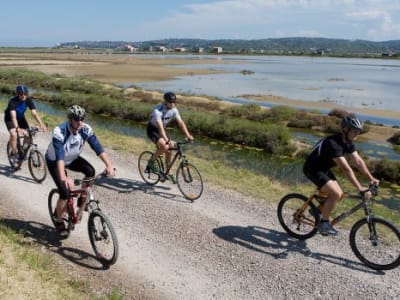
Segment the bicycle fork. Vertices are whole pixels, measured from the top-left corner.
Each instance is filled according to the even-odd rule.
[[[187,160],[183,160],[180,166],[184,180],[187,183],[189,183],[193,181],[193,178],[190,171],[189,165]]]

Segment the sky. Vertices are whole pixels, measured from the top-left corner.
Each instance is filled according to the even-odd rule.
[[[400,0],[218,0],[103,0],[71,0],[65,1],[43,0],[13,0],[2,2],[0,10],[0,47],[51,47],[63,42],[88,41],[121,41],[134,42],[170,38],[235,39],[254,39],[292,37],[314,37],[356,39],[375,41],[400,40]]]

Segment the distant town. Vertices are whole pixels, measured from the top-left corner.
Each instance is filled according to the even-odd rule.
[[[400,40],[386,41],[378,42],[362,40],[329,39],[325,38],[310,38],[297,37],[293,38],[264,39],[254,40],[235,40],[231,39],[221,40],[185,39],[168,39],[136,42],[118,41],[87,41],[67,42],[59,43],[56,48],[81,49],[109,49],[110,51],[129,52],[135,53],[139,52],[180,53],[228,54],[258,54],[281,55],[318,55],[341,56],[391,57],[395,58],[400,57]]]

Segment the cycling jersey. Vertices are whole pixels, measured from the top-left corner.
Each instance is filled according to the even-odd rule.
[[[92,149],[99,155],[105,151],[95,135],[92,129],[88,124],[84,123],[83,125],[75,135],[72,132],[69,122],[66,122],[56,127],[53,131],[52,140],[50,143],[46,152],[46,160],[50,163],[54,163],[59,160],[64,160],[65,166],[69,166],[72,162],[78,158],[83,149],[84,144],[87,141]]]
[[[149,121],[153,126],[157,127],[157,121],[161,120],[164,127],[165,128],[172,120],[179,119],[181,118],[178,109],[175,107],[171,109],[167,108],[164,103],[161,103],[154,108],[150,116],[150,120]]]
[[[314,145],[311,152],[305,161],[303,169],[308,173],[314,173],[318,171],[326,172],[334,166],[335,166],[334,158],[342,157],[347,153],[352,153],[356,151],[354,144],[351,142],[345,143],[342,138],[342,134],[335,134],[322,139]]]
[[[7,107],[4,112],[4,118],[5,122],[7,122],[11,121],[11,116],[10,112],[13,110],[16,111],[16,115],[17,121],[22,120],[24,119],[24,115],[28,107],[31,110],[36,109],[35,105],[32,99],[33,98],[28,98],[25,100],[21,100],[17,95],[9,100]]]

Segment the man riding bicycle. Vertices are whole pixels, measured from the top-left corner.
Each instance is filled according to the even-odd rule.
[[[166,165],[169,165],[171,158],[171,149],[175,147],[175,142],[168,137],[165,128],[172,120],[176,121],[187,139],[192,140],[194,139],[187,129],[186,125],[182,119],[176,105],[176,95],[172,92],[166,92],[163,97],[164,102],[156,106],[151,113],[147,128],[147,136],[157,145],[157,149],[148,163],[148,169],[155,173],[159,172],[155,160],[161,155],[165,153],[165,161]],[[171,180],[175,184],[176,180],[173,175],[167,174],[167,179]]]
[[[32,115],[41,128],[45,131],[47,130],[46,126],[43,123],[38,113],[37,112],[36,107],[31,97],[29,97],[29,92],[27,87],[23,85],[18,85],[16,88],[16,96],[12,97],[9,101],[6,109],[4,113],[4,119],[5,123],[10,135],[10,139],[9,139],[12,150],[12,159],[15,161],[19,159],[17,152],[17,137],[18,133],[21,135],[25,135],[27,131],[24,131],[30,127],[25,117],[25,113],[28,108],[30,109]]]
[[[66,211],[66,202],[70,195],[70,190],[73,186],[73,180],[67,177],[66,168],[74,171],[83,173],[87,177],[91,177],[95,176],[95,169],[89,162],[80,156],[86,141],[105,164],[107,176],[113,177],[116,174],[113,166],[102,146],[90,126],[84,122],[85,116],[85,110],[78,105],[72,105],[67,111],[68,121],[59,125],[53,130],[52,139],[46,152],[46,160],[49,171],[58,189],[60,196],[56,208],[57,228],[61,237],[66,237],[68,234],[63,220],[63,216]],[[86,205],[86,197],[82,195],[78,202],[79,210],[78,218],[81,218],[84,209]]]
[[[372,183],[379,184],[379,180],[373,177],[365,163],[356,150],[353,142],[363,130],[363,125],[359,119],[353,114],[349,114],[342,119],[341,124],[341,133],[335,134],[322,139],[315,144],[305,162],[303,167],[303,171],[307,178],[311,180],[318,188],[322,192],[327,194],[328,196],[326,201],[321,209],[322,215],[322,219],[319,225],[319,232],[323,235],[336,235],[338,232],[331,224],[329,220],[330,215],[336,204],[343,196],[343,192],[336,178],[331,169],[336,165],[341,169],[349,181],[353,185],[368,199],[372,196],[371,192],[365,187],[361,185],[349,163],[345,158],[345,154],[349,154],[349,156],[352,160],[355,167]]]

